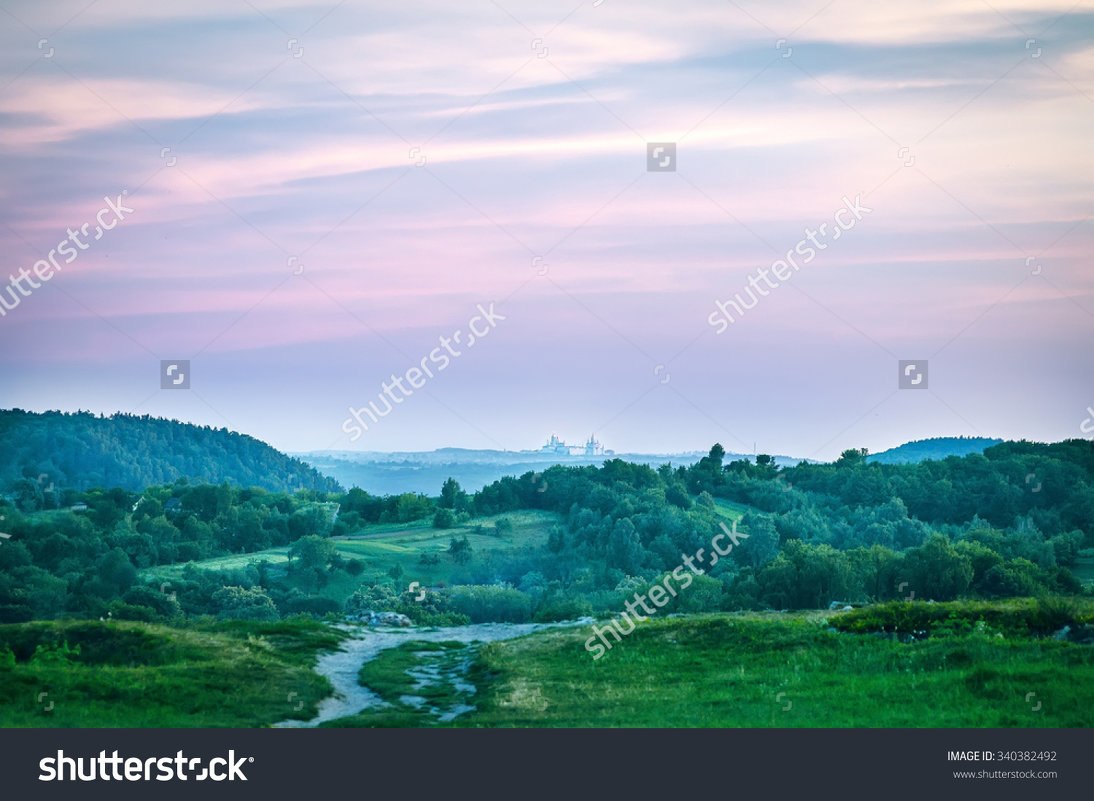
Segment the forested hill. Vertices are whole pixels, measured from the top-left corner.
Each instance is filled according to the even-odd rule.
[[[83,490],[92,487],[118,487],[136,491],[152,485],[169,484],[184,477],[196,483],[227,483],[260,487],[275,491],[305,489],[333,492],[342,490],[338,483],[297,459],[289,457],[257,439],[231,431],[147,416],[122,415],[98,416],[88,412],[66,413],[56,412],[34,413],[17,409],[0,411],[0,492],[8,492],[27,478],[48,486]]]
[[[983,453],[986,448],[999,444],[1003,440],[978,437],[939,437],[909,442],[891,449],[868,456],[868,461],[884,464],[911,464],[930,459],[938,461],[951,456],[964,456],[974,453]]]

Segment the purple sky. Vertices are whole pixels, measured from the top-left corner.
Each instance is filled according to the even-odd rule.
[[[1071,2],[680,2],[305,2],[26,2],[0,4],[0,203],[3,207],[0,338],[0,406],[152,414],[244,431],[285,449],[536,448],[552,431],[573,442],[592,433],[616,451],[753,450],[831,460],[847,447],[885,448],[921,437],[962,434],[1052,440],[1076,436],[1094,401],[1094,234],[1089,217],[1094,206],[1094,10]],[[711,313],[784,255],[856,197],[871,210],[719,334]],[[57,245],[123,192],[132,213],[66,265]],[[440,369],[440,344],[492,303],[504,320]],[[61,268],[25,296],[7,284],[52,251]],[[190,359],[190,390],[160,390],[160,361]],[[897,362],[928,359],[927,390],[898,390]],[[676,143],[675,171],[647,171],[647,143]],[[351,440],[342,423],[371,401],[386,414]],[[435,369],[385,397],[381,385],[424,365]]]

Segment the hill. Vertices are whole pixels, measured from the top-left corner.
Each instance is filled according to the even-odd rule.
[[[0,412],[0,491],[9,491],[24,479],[37,480],[44,488],[52,484],[62,488],[84,490],[93,487],[119,487],[136,492],[152,485],[172,483],[182,477],[199,482],[261,487],[273,491],[309,489],[327,492],[341,491],[339,484],[297,459],[288,456],[252,437],[231,431],[147,416],[120,414],[101,416],[87,412],[65,413],[55,411],[36,413],[15,409]]]
[[[884,464],[911,464],[930,459],[938,461],[951,456],[964,456],[974,453],[982,453],[986,448],[1002,443],[1001,439],[974,437],[939,437],[910,442],[882,452],[868,456],[868,461]]]

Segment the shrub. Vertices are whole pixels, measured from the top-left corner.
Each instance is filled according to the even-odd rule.
[[[271,597],[263,589],[238,586],[225,586],[213,593],[212,600],[218,611],[218,618],[258,621],[276,621],[280,617]]]
[[[358,576],[362,574],[365,568],[365,564],[363,560],[350,558],[345,563],[345,571],[351,576]]]
[[[594,610],[592,604],[587,598],[560,594],[556,594],[545,599],[536,610],[533,618],[534,622],[552,622],[573,620],[592,615]]]
[[[473,623],[492,622],[510,622],[519,623],[528,621],[531,617],[532,600],[529,596],[513,588],[494,585],[462,585],[451,589],[447,592],[448,604],[453,611],[467,615]]]

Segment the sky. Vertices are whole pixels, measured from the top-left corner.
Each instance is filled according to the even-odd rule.
[[[879,451],[919,437],[967,435],[1050,441],[1082,436],[1094,411],[1094,227],[1094,4],[1011,0],[703,2],[360,2],[245,0],[0,2],[0,408],[148,414],[241,431],[288,451],[539,447],[552,432],[573,443],[591,435],[618,452],[669,453],[723,447],[828,460],[850,447]]]

